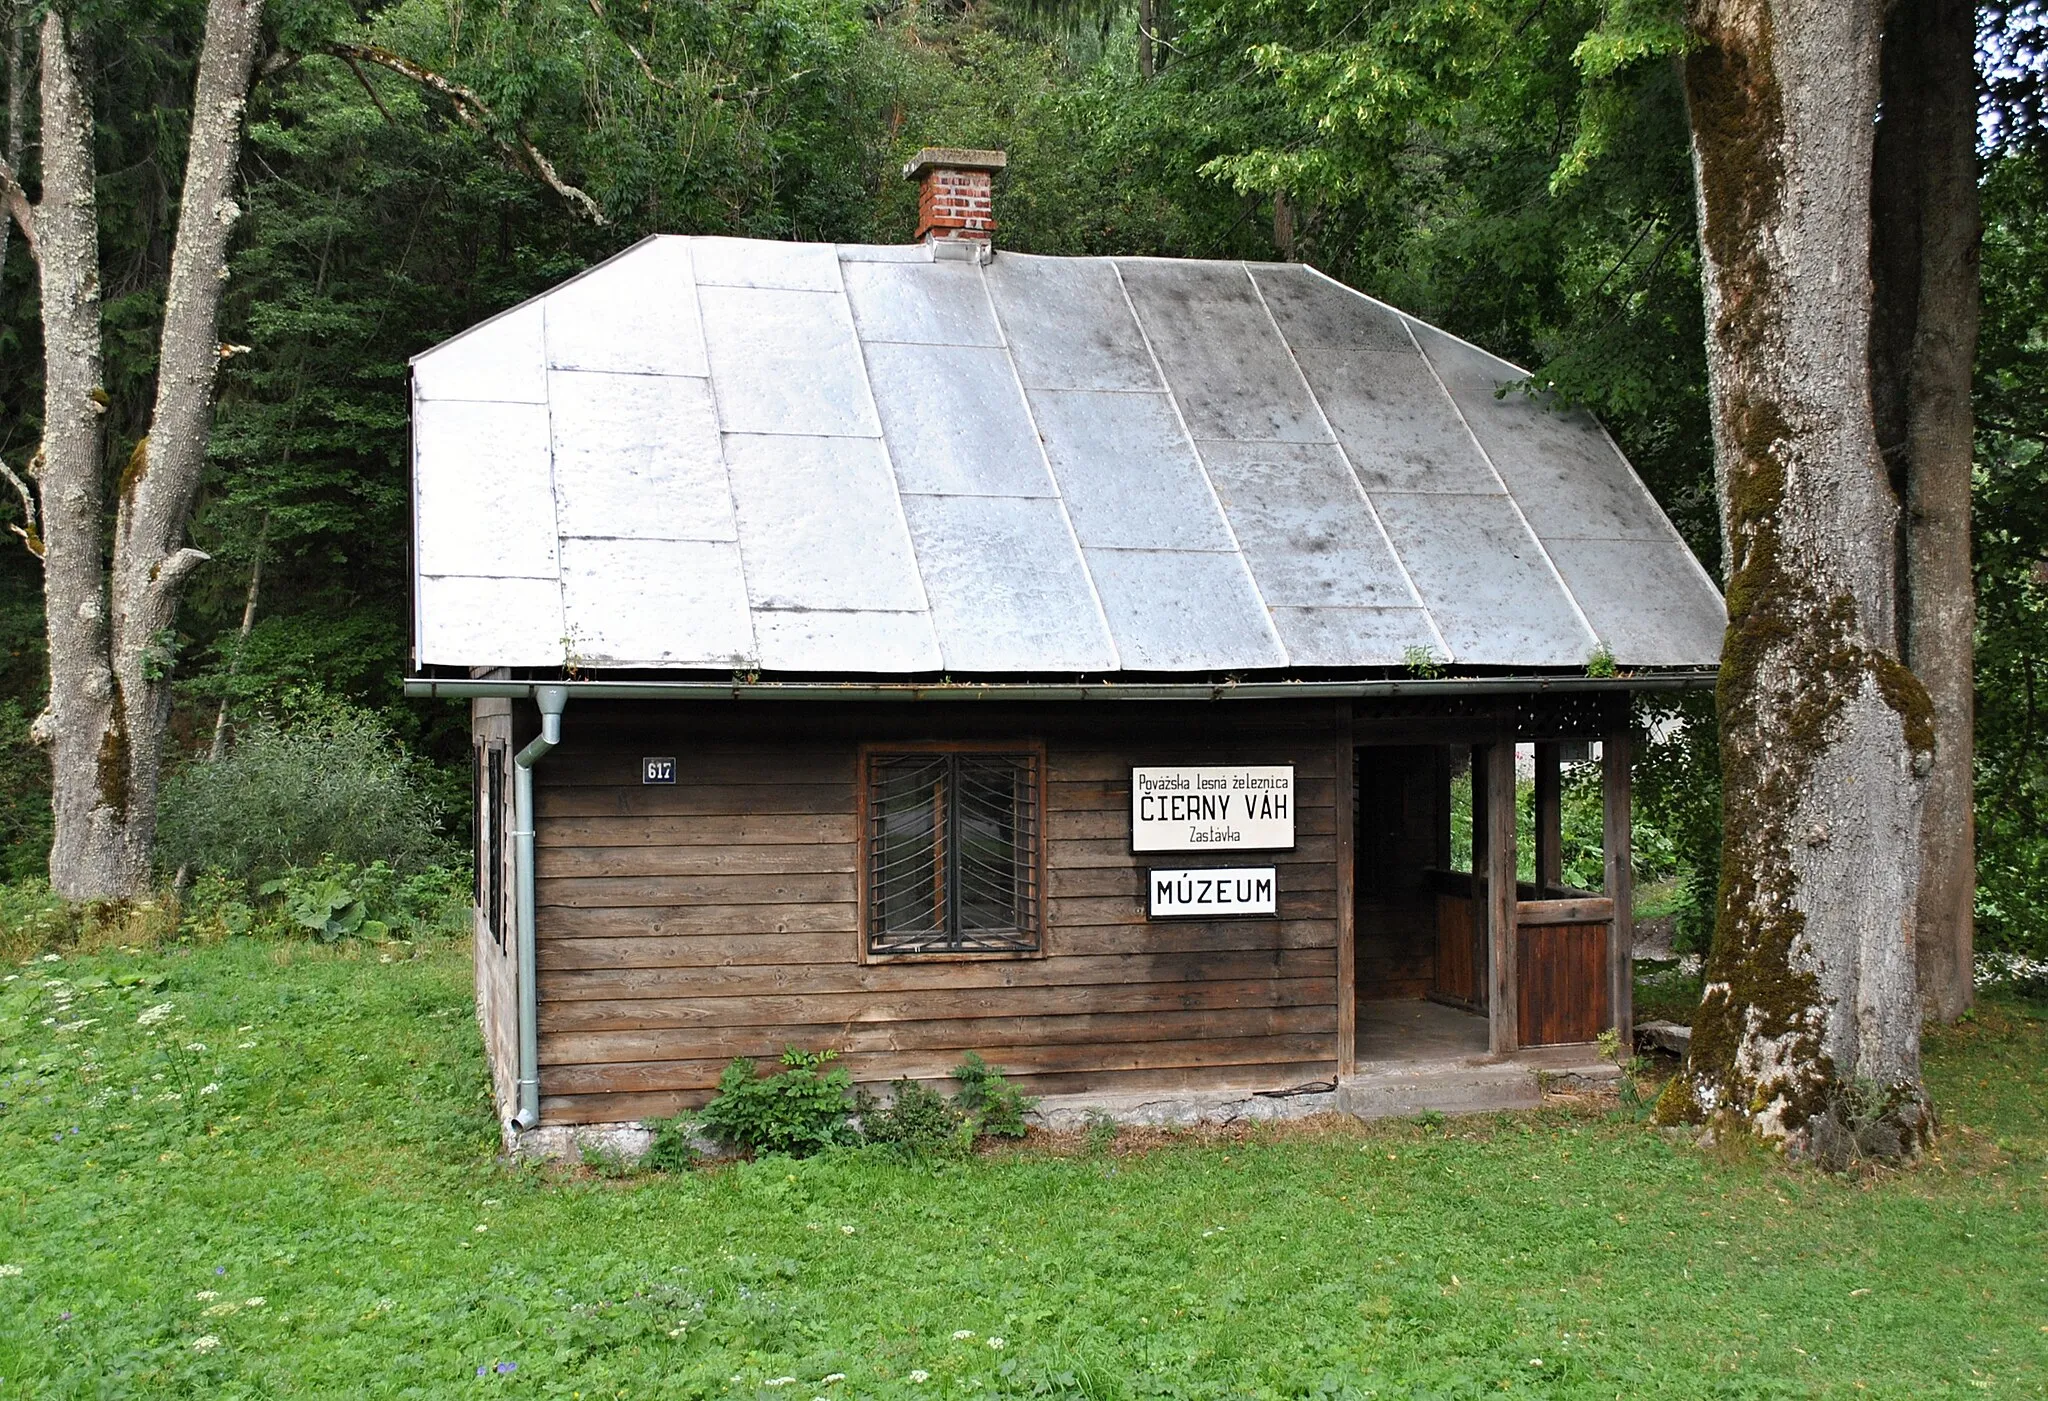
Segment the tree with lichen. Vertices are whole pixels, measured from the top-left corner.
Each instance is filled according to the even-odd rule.
[[[1724,847],[1716,931],[1688,1062],[1659,1105],[1664,1119],[1737,1123],[1829,1162],[1913,1152],[1931,1127],[1921,1081],[1915,945],[1923,811],[1936,749],[1936,707],[1901,655],[1902,506],[1882,455],[1873,381],[1873,231],[1881,34],[1890,15],[1880,0],[1693,0],[1684,65],[1700,215],[1712,403],[1730,621],[1718,689],[1724,793]]]

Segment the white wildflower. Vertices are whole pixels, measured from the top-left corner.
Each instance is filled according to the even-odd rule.
[[[42,1019],[41,1025],[46,1026],[52,1026],[56,1024],[56,1018],[53,1016]]]
[[[1006,1345],[1006,1341],[1001,1337],[992,1337],[986,1340],[989,1348],[996,1350],[1002,1350]]]
[[[1539,1368],[1543,1366],[1543,1362],[1541,1358],[1530,1358],[1528,1366]]]
[[[488,1233],[489,1228],[488,1223],[478,1223],[473,1229],[476,1234]]]
[[[190,1345],[193,1350],[200,1353],[209,1353],[220,1346],[219,1337],[208,1334],[192,1340]]]
[[[23,1274],[23,1267],[13,1264],[0,1264],[0,1277],[17,1277]]]
[[[139,1014],[135,1024],[142,1026],[155,1026],[167,1019],[172,1013],[174,1003],[168,1001],[150,1006]]]
[[[840,1230],[843,1235],[852,1235],[856,1233],[856,1227],[847,1223],[846,1225],[841,1225]]]
[[[976,1336],[972,1330],[963,1329],[954,1331],[952,1338],[957,1341],[966,1340],[971,1340]]]
[[[835,1372],[824,1376],[821,1380],[821,1384],[825,1385],[829,1385],[846,1379],[846,1373]]]
[[[908,1380],[914,1383],[922,1383],[929,1380],[930,1373],[923,1369],[914,1369],[907,1374]]]
[[[204,1289],[196,1292],[195,1299],[203,1302],[212,1301],[218,1297],[217,1291],[209,1289]]]
[[[797,1383],[798,1378],[791,1376],[784,1376],[766,1380],[763,1384],[769,1387],[780,1387]]]
[[[260,1308],[266,1305],[266,1298],[263,1296],[254,1296],[245,1300],[244,1307],[251,1308]]]
[[[201,1042],[193,1042],[186,1045],[184,1049],[189,1052],[202,1053],[208,1049],[205,1044]]]
[[[219,1092],[220,1088],[219,1084],[215,1082],[211,1082],[201,1088],[199,1092],[202,1095],[211,1095]]]
[[[42,956],[42,961],[46,963],[52,963],[61,962],[61,956],[53,953]]]
[[[237,1311],[239,1306],[232,1302],[224,1301],[212,1305],[202,1311],[202,1315],[208,1317],[222,1317],[230,1315]]]
[[[246,1041],[238,1045],[237,1049],[249,1049],[256,1048],[258,1043],[254,1041]]]

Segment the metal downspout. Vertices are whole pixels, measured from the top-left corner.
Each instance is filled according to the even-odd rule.
[[[535,857],[532,767],[560,743],[562,714],[568,699],[567,686],[536,686],[532,695],[541,713],[542,733],[515,756],[513,838],[515,893],[516,956],[519,994],[518,1013],[519,1065],[517,1088],[518,1107],[512,1125],[523,1132],[536,1126],[539,1121],[535,907]]]

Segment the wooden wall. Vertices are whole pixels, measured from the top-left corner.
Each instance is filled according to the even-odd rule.
[[[774,1058],[786,1044],[840,1049],[857,1080],[943,1076],[965,1051],[976,1049],[1034,1094],[1214,1086],[1283,1087],[1335,1074],[1339,762],[1349,764],[1349,715],[1327,704],[1083,705],[677,703],[665,706],[587,702],[565,716],[564,744],[536,768],[541,1090],[545,1122],[603,1122],[662,1115],[702,1103],[731,1057]],[[857,904],[856,757],[859,743],[966,739],[993,746],[1040,738],[1047,750],[1047,923],[1043,956],[863,962]],[[1133,856],[1129,844],[1129,768],[1136,763],[1294,763],[1297,771],[1297,851],[1257,856]],[[1148,923],[1142,903],[1145,865],[1268,864],[1280,867],[1278,919]],[[674,755],[675,786],[642,786],[641,756]]]
[[[517,1055],[517,979],[516,942],[513,936],[512,857],[509,837],[501,843],[501,889],[504,895],[498,915],[502,938],[494,937],[489,924],[487,877],[479,881],[473,916],[475,927],[475,978],[478,1013],[492,1075],[494,1099],[501,1124],[516,1111]],[[486,834],[492,821],[510,833],[512,706],[505,700],[472,701],[472,738],[480,763],[494,756],[501,774],[499,811],[489,810],[489,783],[479,783],[474,814],[481,851],[489,851]],[[482,857],[477,862],[478,875],[485,875]]]

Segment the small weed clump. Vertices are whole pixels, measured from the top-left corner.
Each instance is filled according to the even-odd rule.
[[[744,1153],[775,1152],[804,1157],[827,1148],[864,1142],[885,1147],[910,1160],[964,1156],[980,1137],[1023,1138],[1026,1132],[1025,1116],[1035,1103],[974,1052],[950,1073],[961,1090],[951,1099],[932,1086],[906,1077],[893,1082],[887,1103],[865,1089],[854,1090],[844,1069],[818,1074],[837,1052],[807,1052],[793,1046],[784,1050],[782,1071],[763,1079],[753,1061],[741,1057],[726,1068],[716,1095],[701,1115],[700,1125],[720,1141]]]
[[[890,1148],[906,1157],[927,1159],[962,1156],[971,1149],[975,1133],[974,1123],[958,1104],[930,1086],[904,1077],[893,1083],[889,1104],[882,1104],[863,1092],[860,1113],[862,1133],[868,1142]]]
[[[976,1136],[1021,1139],[1026,1135],[1025,1115],[1035,1106],[1036,1100],[1025,1096],[1008,1082],[1000,1069],[988,1065],[979,1054],[970,1051],[950,1074],[960,1087],[955,1103],[971,1124]]]
[[[693,1140],[697,1124],[693,1116],[682,1114],[651,1122],[652,1140],[639,1165],[644,1170],[655,1172],[680,1172],[696,1166],[700,1156]]]

